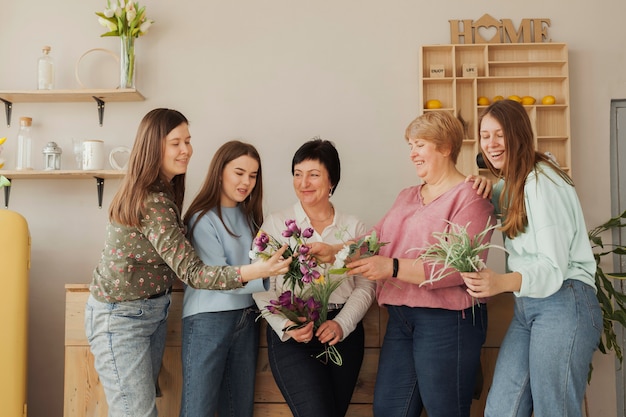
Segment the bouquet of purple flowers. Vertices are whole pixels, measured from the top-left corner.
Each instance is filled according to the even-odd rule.
[[[346,277],[341,277],[337,279],[327,279],[318,269],[318,262],[309,252],[309,248],[306,244],[306,240],[310,238],[314,232],[312,228],[301,229],[293,219],[285,220],[286,229],[280,234],[289,240],[289,246],[283,256],[292,258],[289,270],[283,277],[289,289],[281,294],[277,300],[271,300],[269,305],[265,307],[265,313],[279,314],[296,324],[285,327],[283,331],[292,330],[313,322],[316,329],[326,320],[330,295],[338,288]],[[283,245],[280,241],[263,231],[259,231],[254,241],[254,249],[251,254],[252,259],[259,257],[268,258]],[[335,346],[327,345],[322,353],[316,357],[325,363],[329,360],[338,365],[342,365],[342,358]]]
[[[283,237],[288,239],[289,246],[283,254],[284,259],[292,258],[288,272],[284,276],[284,280],[289,283],[290,290],[295,291],[296,286],[301,289],[307,284],[319,278],[320,272],[315,269],[318,265],[316,258],[309,254],[309,248],[306,244],[306,239],[310,238],[314,232],[311,227],[301,230],[293,218],[285,221],[286,229],[281,233]],[[251,253],[251,258],[254,259],[258,257],[268,259],[274,252],[282,247],[282,243],[261,229],[254,240],[254,245],[255,249]]]

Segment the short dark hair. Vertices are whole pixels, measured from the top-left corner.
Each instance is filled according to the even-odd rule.
[[[339,155],[334,145],[331,141],[325,140],[319,138],[315,138],[306,142],[296,151],[292,160],[292,164],[291,171],[294,176],[294,166],[306,160],[319,161],[327,169],[332,187],[330,191],[331,196],[333,194],[340,180],[340,173],[341,169]]]

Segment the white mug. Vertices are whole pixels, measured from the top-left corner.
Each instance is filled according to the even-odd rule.
[[[109,155],[109,162],[112,168],[116,170],[126,170],[128,164],[128,160],[130,153],[130,148],[122,146],[121,147],[117,147],[112,150]]]
[[[82,170],[100,170],[104,169],[104,142],[101,140],[83,140],[82,165]]]

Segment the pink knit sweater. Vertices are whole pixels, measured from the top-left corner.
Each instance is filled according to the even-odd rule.
[[[420,192],[422,185],[406,188],[400,192],[394,204],[374,228],[381,242],[391,242],[380,250],[380,255],[389,257],[417,259],[426,247],[437,241],[432,232],[443,232],[448,225],[447,221],[464,226],[468,225],[470,236],[480,233],[487,225],[495,224],[494,210],[490,201],[476,194],[471,183],[461,183],[428,204],[424,204]],[[378,281],[377,296],[379,305],[401,305],[413,307],[424,307],[462,310],[472,305],[472,298],[466,293],[466,288],[459,273],[453,273],[439,281],[421,286],[404,282],[394,278]],[[424,267],[427,280],[430,276],[431,265],[425,263]],[[487,257],[486,251],[482,257],[485,262]]]

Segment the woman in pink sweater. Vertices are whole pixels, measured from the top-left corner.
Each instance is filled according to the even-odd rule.
[[[431,266],[417,259],[426,247],[438,241],[432,234],[447,230],[450,222],[466,227],[470,236],[480,233],[487,226],[495,223],[492,205],[478,184],[471,185],[455,166],[464,138],[462,124],[448,112],[429,112],[414,120],[406,129],[405,137],[410,147],[410,157],[423,183],[402,190],[391,208],[374,228],[381,242],[390,242],[382,248],[378,256],[360,259],[347,264],[351,274],[358,274],[377,281],[377,302],[388,309],[389,319],[380,356],[374,399],[374,415],[388,417],[418,417],[424,408],[430,417],[469,417],[475,383],[480,364],[480,354],[487,330],[487,310],[484,300],[476,300],[469,296],[460,273],[455,272],[436,282],[426,283],[433,273]],[[314,252],[322,254],[324,248],[314,248]],[[488,254],[483,253],[483,262]]]

